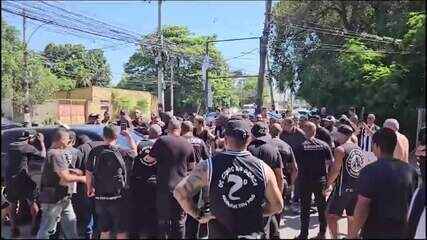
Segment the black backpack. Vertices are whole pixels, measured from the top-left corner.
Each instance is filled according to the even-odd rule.
[[[94,176],[94,180],[95,190],[96,196],[107,197],[112,197],[121,196],[124,190],[127,186],[127,175],[125,163],[123,158],[121,154],[117,148],[113,146],[106,146],[99,154],[96,158]]]

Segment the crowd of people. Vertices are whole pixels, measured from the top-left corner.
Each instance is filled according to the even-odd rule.
[[[33,221],[32,233],[40,240],[62,236],[67,239],[84,238],[88,239],[167,238],[177,239],[216,238],[281,239],[279,230],[284,214],[300,214],[300,234],[295,238],[308,239],[310,215],[317,211],[320,225],[316,239],[324,239],[328,228],[332,239],[340,238],[338,220],[346,217],[348,221],[348,238],[425,238],[425,148],[426,128],[421,129],[415,155],[417,161],[410,164],[409,141],[400,131],[397,119],[387,119],[380,128],[373,113],[359,120],[353,109],[336,119],[322,108],[319,113],[298,119],[288,113],[279,118],[270,118],[265,107],[255,118],[240,114],[232,115],[224,109],[209,127],[203,117],[195,114],[179,117],[161,110],[147,121],[138,110],[131,115],[121,110],[118,121],[113,121],[107,111],[102,115],[90,114],[88,124],[103,124],[103,141],[92,141],[87,135],[79,135],[65,127],[58,127],[52,137],[52,146],[44,146],[44,136],[30,129],[25,130],[23,135],[9,146],[5,193],[13,238],[20,235],[16,220],[17,207],[28,203]],[[35,158],[43,159],[41,182],[36,184],[28,175],[28,162]],[[147,137],[138,143],[132,138],[131,130]],[[117,145],[117,139],[121,133],[127,140],[127,147]]]

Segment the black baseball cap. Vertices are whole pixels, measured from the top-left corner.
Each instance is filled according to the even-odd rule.
[[[348,125],[344,124],[340,126],[339,126],[337,130],[339,132],[347,136],[348,136],[352,135],[354,131],[353,128]]]
[[[266,136],[268,133],[268,127],[266,123],[262,122],[256,122],[253,126],[251,130],[251,132],[253,135],[253,136],[257,138]]]
[[[18,141],[23,141],[33,138],[37,135],[37,132],[35,130],[31,129],[28,129],[23,131],[20,137],[18,137]]]
[[[234,137],[242,139],[246,139],[249,135],[251,131],[251,128],[249,124],[246,120],[232,119],[231,119],[227,121],[225,125],[225,135]]]

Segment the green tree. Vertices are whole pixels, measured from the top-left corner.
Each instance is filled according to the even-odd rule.
[[[101,86],[108,86],[111,80],[111,73],[109,65],[104,55],[103,50],[97,49],[86,50],[84,46],[80,44],[63,44],[65,45],[49,43],[45,48],[43,53],[46,65],[58,78],[63,79],[65,84],[61,85],[62,90],[68,90],[76,87]]]
[[[201,65],[203,60],[205,48],[205,43],[208,37],[193,35],[186,27],[178,26],[169,26],[162,29],[168,54],[164,53],[164,58],[172,60],[167,62],[164,72],[164,76],[165,81],[169,81],[170,71],[170,67],[173,63],[174,73],[174,81],[176,84],[174,87],[174,106],[177,111],[186,110],[197,111],[202,106],[204,99],[202,78],[201,77]],[[154,94],[157,94],[157,67],[155,61],[157,56],[156,47],[151,47],[147,45],[141,45],[137,52],[133,54],[125,65],[125,74],[121,81],[117,87],[135,90],[142,90],[149,91]],[[209,49],[209,55],[212,61],[212,67],[209,71],[209,77],[211,78],[214,93],[214,97],[213,101],[215,106],[234,106],[238,104],[238,99],[233,93],[232,80],[221,78],[215,78],[215,76],[228,75],[228,68],[217,48],[211,45]],[[152,33],[143,37],[142,42],[156,42],[156,33]],[[169,91],[169,83],[166,83],[165,102],[169,103],[170,96]]]
[[[279,85],[282,89],[290,87],[311,104],[317,106],[327,106],[333,111],[339,113],[344,111],[350,106],[365,107],[367,111],[377,113],[380,121],[388,117],[394,117],[400,120],[403,131],[411,137],[415,136],[414,131],[416,127],[416,108],[425,106],[425,15],[424,8],[425,2],[419,1],[368,1],[364,2],[338,1],[297,2],[282,1],[275,6],[274,17],[274,29],[272,45],[273,65],[273,73],[279,81]],[[302,29],[297,27],[290,27],[288,21],[313,28],[325,26],[330,29],[336,28],[360,33],[353,34],[353,38],[345,38],[323,31]],[[376,41],[361,40],[358,36],[362,33],[367,33],[404,40],[393,44],[386,44]],[[320,50],[318,49],[341,49],[340,51]]]
[[[25,93],[23,87],[25,69],[22,63],[23,51],[23,45],[21,40],[19,39],[17,30],[2,20],[1,49],[1,72],[2,88],[1,93],[2,99],[8,98],[11,99],[15,108],[20,107],[24,104]],[[31,51],[29,51],[28,58],[27,71],[26,75],[30,82],[30,101],[34,104],[41,103],[53,95],[53,93],[59,89],[59,85],[63,82],[58,80],[49,70],[45,68],[41,56]]]

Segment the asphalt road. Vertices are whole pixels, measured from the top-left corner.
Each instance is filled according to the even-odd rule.
[[[300,220],[299,215],[286,214],[282,220],[280,230],[280,235],[282,239],[292,239],[296,237],[299,233],[300,225]],[[319,227],[317,214],[312,214],[310,218],[309,238],[315,237],[318,233]],[[21,237],[18,239],[34,239],[35,237],[30,235],[30,225],[25,225],[20,227],[21,231]],[[1,230],[1,239],[10,239],[10,227],[2,225]],[[340,233],[347,233],[347,228],[346,219],[342,219],[339,221]],[[327,233],[327,237],[329,237],[329,233]]]

